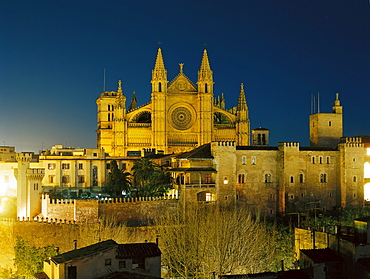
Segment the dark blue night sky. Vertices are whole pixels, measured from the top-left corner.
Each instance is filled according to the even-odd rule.
[[[100,1],[22,1],[4,0],[0,5],[0,144],[15,146],[17,152],[34,151],[60,144],[76,147],[96,148],[96,99],[103,90],[104,82],[103,73],[106,68],[106,90],[116,90],[118,80],[122,79],[124,92],[129,101],[136,90],[139,105],[150,101],[150,78],[158,47],[162,48],[169,81],[179,73],[178,63],[185,63],[184,72],[195,84],[203,50],[207,48],[215,83],[214,88],[215,96],[225,93],[228,108],[236,105],[241,82],[245,84],[245,90],[250,112],[251,128],[261,127],[270,128],[271,146],[280,141],[297,141],[304,145],[309,145],[308,119],[310,112],[311,95],[320,92],[320,112],[330,112],[337,92],[344,108],[344,136],[370,135],[370,4],[368,0],[265,0],[205,1],[199,0],[173,1],[128,1],[124,0]]]

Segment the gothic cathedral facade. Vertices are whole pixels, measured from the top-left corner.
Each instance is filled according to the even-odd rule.
[[[210,66],[207,51],[204,50],[196,85],[183,73],[183,64],[180,64],[180,72],[172,81],[168,81],[167,74],[161,49],[158,50],[151,81],[152,86],[151,99],[148,104],[137,107],[135,94],[132,98],[130,106],[126,110],[126,98],[123,93],[121,81],[119,81],[117,91],[108,91],[101,93],[97,100],[97,147],[104,150],[112,156],[138,156],[143,149],[154,149],[165,154],[185,152],[213,141],[233,141],[240,146],[250,146],[250,124],[246,99],[243,84],[241,85],[237,107],[226,110],[224,98],[214,99],[214,90],[213,73]]]

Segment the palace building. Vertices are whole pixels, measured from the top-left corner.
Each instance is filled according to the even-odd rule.
[[[270,130],[262,127],[251,130],[243,83],[240,89],[237,106],[226,110],[224,97],[214,99],[213,88],[213,75],[206,50],[203,54],[196,85],[185,75],[181,63],[179,74],[169,83],[161,50],[158,50],[151,81],[152,86],[151,101],[147,104],[137,107],[135,94],[127,110],[121,82],[118,83],[118,90],[101,93],[97,100],[97,149],[72,149],[58,145],[35,156],[27,153],[16,154],[16,164],[13,152],[2,156],[0,179],[10,186],[9,173],[13,171],[17,179],[18,215],[32,218],[41,212],[44,217],[52,217],[41,204],[41,195],[47,193],[51,196],[62,192],[64,196],[73,199],[82,197],[86,192],[103,193],[106,186],[111,161],[116,160],[120,169],[131,171],[134,161],[146,156],[156,157],[157,163],[169,170],[175,182],[171,195],[183,202],[235,202],[257,211],[272,215],[302,212],[308,210],[329,210],[336,207],[359,208],[370,204],[370,136],[343,137],[343,110],[337,93],[330,113],[319,112],[309,116],[310,146],[302,146],[297,142],[279,142],[277,146],[270,146],[269,139]],[[6,161],[13,156],[12,162]],[[59,203],[52,203],[54,208]]]
[[[136,156],[144,149],[154,149],[165,154],[185,152],[213,141],[234,141],[239,145],[250,146],[250,124],[243,84],[241,86],[237,107],[229,110],[225,110],[225,103],[223,98],[215,102],[213,87],[213,75],[206,50],[204,50],[198,75],[197,83],[195,84],[186,76],[183,70],[184,64],[180,64],[180,73],[169,83],[161,49],[158,50],[151,81],[152,87],[151,100],[148,104],[137,107],[135,94],[128,109],[126,107],[126,98],[123,93],[121,80],[118,82],[118,91],[102,92],[96,102],[98,107],[97,118],[97,148],[102,148],[112,156]]]

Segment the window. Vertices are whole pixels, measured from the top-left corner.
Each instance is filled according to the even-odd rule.
[[[320,155],[319,159],[319,163],[322,164],[323,163],[323,159]]]
[[[326,163],[329,164],[330,164],[330,157],[328,157],[330,156],[326,157]]]
[[[238,183],[245,183],[245,175],[243,174],[239,174],[238,177]]]
[[[105,266],[110,266],[112,264],[111,259],[105,259]]]
[[[294,183],[294,177],[292,176],[290,176],[290,183]]]
[[[246,163],[246,157],[244,156],[242,156],[242,165],[245,165]]]
[[[138,268],[145,269],[145,258],[141,257],[137,258],[133,258],[132,260],[133,268],[133,270],[135,265]]]
[[[353,162],[356,162],[356,158],[353,158]]]
[[[78,183],[84,183],[85,181],[85,176],[83,175],[78,175]]]
[[[162,92],[162,85],[160,81],[158,84],[158,92]]]
[[[83,163],[79,163],[78,165],[78,169],[81,170],[83,169]]]
[[[253,156],[251,158],[251,164],[254,165],[256,164],[256,158],[257,157]]]
[[[353,176],[353,182],[357,182],[357,177],[355,176]]]
[[[328,126],[332,126],[332,122],[330,120],[328,123]]]
[[[304,181],[304,177],[302,173],[301,175],[300,173],[299,178],[300,183],[303,183]]]
[[[332,197],[332,192],[329,192],[329,197]]]
[[[294,199],[294,194],[289,194],[288,197],[290,199]]]
[[[106,165],[106,169],[110,170],[108,169],[112,168],[110,167],[110,163],[107,163]]]
[[[62,169],[69,169],[70,168],[70,164],[68,163],[62,163]]]
[[[302,193],[300,194],[301,198],[305,198],[303,197],[305,196],[304,193]]]
[[[48,166],[49,171],[50,170],[55,169],[56,165],[55,163],[49,163]]]
[[[270,183],[271,181],[271,174],[265,174],[264,177],[264,182],[266,183]]]
[[[205,93],[208,93],[208,84],[206,82],[205,87]]]
[[[126,261],[119,261],[119,269],[125,269],[126,267]]]
[[[211,183],[211,175],[209,174],[205,174],[205,183],[207,184]]]
[[[114,110],[114,105],[111,106],[112,110],[113,112]]]
[[[38,190],[38,183],[34,183],[34,190]]]
[[[325,174],[321,174],[320,177],[320,182],[322,183],[326,183],[327,181],[327,175]]]
[[[205,198],[206,201],[212,201],[212,194],[210,193],[206,193]]]
[[[54,183],[54,180],[55,176],[53,175],[49,175],[49,183]]]
[[[108,105],[108,111],[110,111],[110,105]]]
[[[98,168],[97,166],[93,166],[92,170],[93,182],[93,186],[98,186]]]
[[[312,164],[315,164],[315,157],[312,157]]]
[[[69,183],[69,176],[68,175],[64,175],[63,177],[62,175],[62,183]]]
[[[109,122],[111,118],[110,117],[110,113],[108,113],[108,120]]]

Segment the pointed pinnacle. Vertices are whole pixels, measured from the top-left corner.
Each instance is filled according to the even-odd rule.
[[[238,102],[238,109],[239,111],[243,110],[247,110],[247,104],[245,94],[244,88],[244,84],[242,83],[241,82],[240,91]]]

